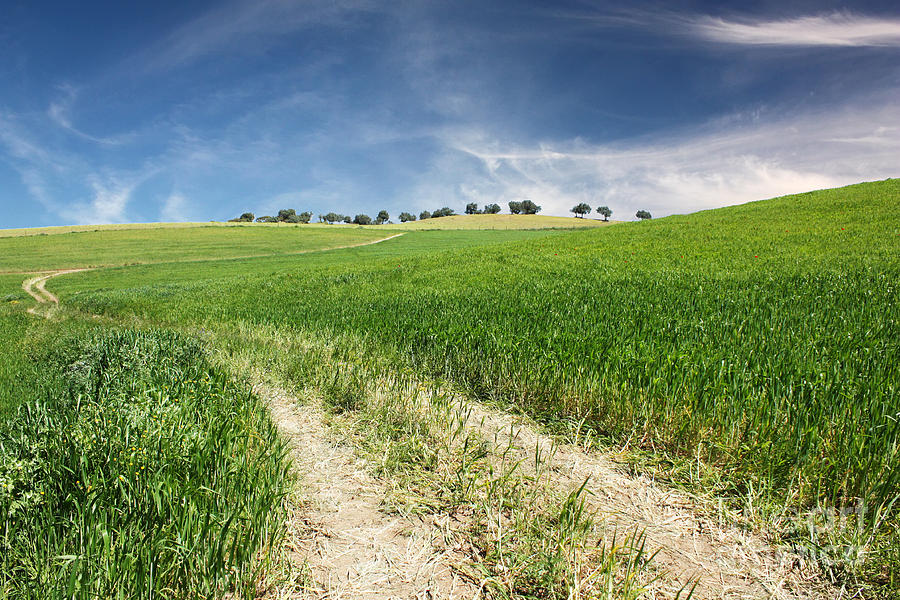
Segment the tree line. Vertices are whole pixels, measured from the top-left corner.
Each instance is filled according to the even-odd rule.
[[[584,215],[590,213],[592,209],[588,204],[582,202],[571,208],[570,211],[574,213],[576,218],[584,218]],[[610,216],[612,215],[612,211],[609,207],[604,205],[596,208],[596,212],[604,217],[602,221],[608,221]],[[648,211],[642,209],[636,212],[636,218],[643,220],[651,219],[652,217]]]
[[[289,223],[309,223],[314,215],[306,210],[298,214],[295,209],[281,209],[276,216],[265,215],[257,217],[252,212],[246,212],[228,222]],[[380,210],[374,220],[368,214],[358,214],[353,217],[333,212],[318,215],[318,221],[330,224],[343,222],[349,224],[365,225],[390,223],[390,216],[387,210]],[[447,206],[433,211],[424,210],[417,215],[407,212],[401,212],[398,219],[402,222],[408,222],[456,215],[455,211]],[[538,214],[542,207],[527,199],[520,201],[510,201],[508,205],[510,214]],[[481,209],[476,202],[466,204],[465,214],[497,214],[501,212],[501,205],[494,203],[487,204]],[[578,218],[590,213],[592,209],[587,203],[580,203],[569,210]],[[596,207],[596,212],[604,217],[603,221],[608,221],[612,213],[608,206]],[[635,217],[643,220],[651,218],[650,212],[643,210],[638,210]]]

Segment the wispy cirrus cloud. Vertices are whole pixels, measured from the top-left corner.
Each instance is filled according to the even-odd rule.
[[[644,30],[665,37],[682,37],[720,44],[743,46],[847,47],[900,47],[900,18],[872,16],[853,12],[837,12],[813,14],[776,19],[763,15],[737,15],[689,14],[672,11],[627,7],[592,12],[570,11],[554,11],[554,17],[587,25],[593,28],[631,30]]]
[[[687,19],[688,30],[694,35],[705,40],[726,44],[764,46],[831,46],[854,47],[900,47],[900,18],[880,18],[847,13],[834,13],[825,15],[813,15],[781,20],[752,19],[734,20],[718,17],[706,16]]]
[[[73,125],[71,115],[73,106],[78,98],[79,90],[70,84],[63,84],[58,86],[61,95],[51,102],[48,107],[46,113],[51,122],[77,137],[103,145],[117,146],[134,138],[134,134],[128,134],[117,136],[103,137],[95,136],[85,132]]]
[[[544,213],[564,215],[578,202],[610,205],[620,218],[630,218],[637,209],[649,209],[655,216],[696,211],[781,195],[900,175],[896,159],[900,154],[900,107],[883,99],[863,109],[842,108],[831,112],[778,118],[712,122],[701,130],[613,145],[590,144],[575,140],[529,145],[506,143],[476,128],[445,131],[441,137],[449,153],[424,176],[418,194],[457,203],[464,201],[501,201],[528,198],[543,206]],[[441,179],[441,172],[454,171],[456,181],[465,180],[465,186]]]
[[[140,58],[149,70],[165,69],[187,65],[204,57],[234,50],[243,53],[263,52],[278,41],[280,37],[313,26],[346,26],[350,21],[347,15],[378,9],[378,4],[370,0],[335,0],[327,2],[298,2],[294,0],[233,0],[205,13],[173,30],[158,43],[147,50]]]
[[[129,206],[134,191],[160,170],[152,161],[134,169],[118,169],[94,164],[78,153],[61,148],[45,141],[44,136],[34,131],[34,123],[24,116],[0,113],[0,151],[5,150],[8,164],[17,172],[24,187],[33,200],[38,202],[49,213],[70,223],[83,224],[112,223],[124,222],[133,217]],[[27,198],[20,201],[27,205]]]

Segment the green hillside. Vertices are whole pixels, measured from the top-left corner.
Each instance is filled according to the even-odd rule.
[[[62,277],[49,284],[74,319],[79,313],[188,331],[202,330],[234,349],[248,330],[304,341],[274,354],[258,341],[251,351],[285,382],[300,385],[316,376],[312,365],[322,349],[376,375],[406,373],[422,381],[442,379],[467,396],[527,413],[561,436],[622,448],[636,467],[702,494],[711,494],[770,528],[773,537],[798,544],[806,534],[790,529],[783,515],[837,509],[856,515],[855,525],[812,544],[831,544],[823,559],[838,577],[861,577],[875,589],[894,588],[899,571],[896,500],[900,494],[900,223],[900,180],[890,180],[773,199],[682,216],[568,232],[413,231],[381,244],[320,253],[189,264],[170,263],[91,271]],[[40,262],[11,248],[4,270],[51,266],[54,248]],[[867,539],[865,561],[840,558]],[[87,264],[72,253],[62,265]]]

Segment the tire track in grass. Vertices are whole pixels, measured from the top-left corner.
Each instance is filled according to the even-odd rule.
[[[331,443],[319,409],[302,403],[282,390],[268,385],[257,384],[253,390],[269,404],[271,417],[291,445],[295,469],[301,477],[303,496],[309,502],[289,526],[289,554],[294,570],[306,575],[272,594],[270,598],[326,598],[330,600],[396,600],[427,599],[458,600],[481,598],[480,589],[459,575],[452,566],[466,559],[446,547],[439,529],[421,520],[388,513],[382,509],[387,485],[367,474],[367,464],[348,446]]]
[[[48,272],[44,271],[40,275],[25,280],[22,285],[23,290],[36,300],[37,305],[28,309],[27,312],[34,315],[38,315],[49,318],[51,308],[59,304],[59,298],[45,288],[46,282],[50,279],[61,275],[91,270],[87,268],[78,268],[76,269],[67,269]],[[42,307],[48,307],[48,310],[38,311]]]
[[[652,562],[663,571],[649,598],[673,598],[682,587],[697,584],[692,596],[695,600],[819,600],[840,598],[841,591],[822,582],[809,564],[805,567],[799,556],[777,550],[758,535],[721,523],[709,516],[687,495],[640,475],[634,476],[624,473],[605,453],[586,451],[571,444],[559,444],[523,418],[457,398],[458,410],[468,415],[467,426],[479,429],[484,437],[495,440],[495,445],[514,448],[524,464],[537,453],[548,458],[552,482],[563,489],[576,489],[586,481],[586,503],[607,530],[628,533],[637,529],[645,532],[650,552],[658,551]]]

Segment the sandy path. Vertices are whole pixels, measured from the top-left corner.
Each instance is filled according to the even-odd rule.
[[[27,312],[36,315],[40,314],[38,310],[41,306],[48,305],[58,305],[59,301],[55,295],[47,290],[45,286],[47,281],[54,277],[66,274],[90,270],[85,268],[79,268],[75,269],[69,269],[46,272],[38,276],[23,281],[22,288],[37,301],[38,305],[28,309]],[[43,316],[48,317],[50,312],[44,311]]]
[[[450,565],[465,559],[445,547],[440,530],[420,520],[386,512],[381,508],[386,486],[366,473],[367,466],[347,447],[329,442],[319,410],[307,405],[302,405],[283,391],[269,386],[257,385],[254,391],[269,404],[272,417],[282,434],[291,444],[294,464],[302,479],[303,496],[309,499],[309,506],[302,507],[302,524],[295,523],[289,539],[291,559],[297,567],[305,564],[312,581],[277,593],[277,598],[327,598],[331,600],[372,599],[467,599],[480,597],[478,589],[455,573]]]
[[[552,456],[549,472],[554,484],[567,491],[576,489],[587,479],[587,504],[606,527],[626,534],[640,529],[646,532],[649,552],[659,551],[652,563],[666,572],[657,584],[653,597],[670,598],[687,582],[698,582],[692,598],[705,600],[786,599],[822,599],[839,597],[838,590],[816,582],[810,574],[799,572],[797,557],[780,553],[756,535],[721,524],[710,518],[688,496],[657,483],[645,476],[634,476],[624,473],[602,454],[584,451],[576,446],[556,444],[550,437],[539,433],[516,417],[462,401],[460,410],[469,412],[469,426],[480,427],[483,436],[505,445],[511,442],[525,464],[534,457],[537,446],[544,456]]]

